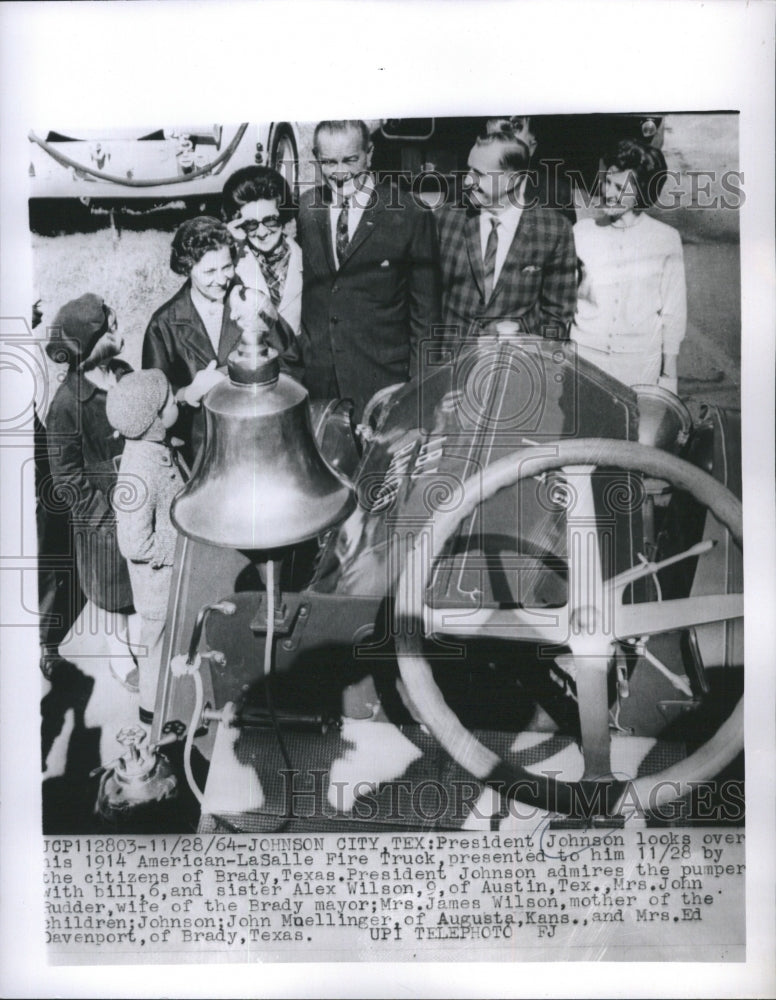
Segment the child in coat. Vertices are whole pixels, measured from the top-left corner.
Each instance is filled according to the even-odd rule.
[[[150,726],[153,716],[177,534],[169,518],[172,501],[184,484],[167,437],[167,431],[177,421],[178,409],[166,375],[157,368],[129,373],[108,393],[106,411],[109,422],[126,440],[121,460],[119,486],[114,498],[120,550],[128,562],[135,606],[141,617],[141,639],[146,654],[139,657],[140,685],[140,722]]]
[[[41,481],[40,503],[54,512],[68,506],[79,580],[84,596],[105,613],[104,625],[110,672],[126,689],[138,692],[133,649],[139,624],[132,605],[132,591],[127,566],[117,544],[115,515],[110,502],[115,486],[118,463],[124,440],[114,432],[106,417],[107,393],[132,367],[117,357],[124,347],[114,311],[98,295],[88,293],[63,305],[53,320],[45,350],[53,362],[67,364],[67,370],[52,401],[45,420],[50,476]],[[54,649],[45,649],[44,676]],[[69,539],[62,542],[69,548]]]

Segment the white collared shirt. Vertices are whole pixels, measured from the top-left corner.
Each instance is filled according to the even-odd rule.
[[[498,241],[494,269],[493,287],[495,287],[508,252],[516,233],[523,211],[522,207],[509,203],[499,215],[493,215],[486,211],[481,211],[479,219],[482,258],[484,262],[488,238],[492,230],[491,219],[497,219],[499,223],[497,230],[498,234]]]
[[[203,323],[216,355],[218,354],[223,318],[224,302],[215,302],[202,295],[192,284],[191,289],[191,296],[192,302]]]
[[[348,238],[352,240],[365,209],[371,205],[375,188],[372,174],[366,174],[363,179],[363,184],[349,196],[350,200],[348,214]],[[337,253],[337,226],[343,205],[343,198],[338,200],[335,195],[329,207],[330,233],[335,260],[339,263]]]

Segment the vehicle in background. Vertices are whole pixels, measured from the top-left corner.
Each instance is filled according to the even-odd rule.
[[[30,131],[30,221],[33,231],[44,232],[81,228],[91,215],[122,214],[144,214],[173,206],[195,212],[215,211],[225,179],[236,169],[253,164],[267,164],[282,171],[295,194],[315,181],[312,141],[315,123],[283,121],[254,124],[91,129],[47,129]],[[435,195],[439,176],[462,178],[473,138],[485,129],[486,117],[371,119],[367,120],[375,146],[373,165],[377,172],[397,173],[417,182],[418,193]],[[662,137],[662,117],[651,115],[596,115],[540,115],[526,119],[541,138],[541,157],[561,161],[561,172],[573,171],[589,189],[594,183],[601,152],[617,139],[635,136],[660,145]]]
[[[30,221],[32,230],[41,232],[81,224],[92,214],[114,213],[120,208],[136,215],[170,206],[171,202],[181,203],[184,208],[201,212],[212,210],[227,177],[238,168],[254,164],[267,164],[282,171],[294,191],[300,181],[300,164],[310,160],[309,142],[313,129],[290,121],[253,124],[194,126],[188,125],[149,129],[94,129],[30,131]]]

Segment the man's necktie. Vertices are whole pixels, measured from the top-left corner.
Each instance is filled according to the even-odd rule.
[[[495,274],[495,265],[498,246],[498,232],[499,220],[491,216],[491,230],[488,236],[483,262],[484,268],[484,279],[485,301],[487,302],[492,294]]]
[[[349,198],[345,197],[341,211],[337,221],[336,234],[336,246],[338,263],[341,263],[346,252],[350,241],[348,224],[349,208]]]

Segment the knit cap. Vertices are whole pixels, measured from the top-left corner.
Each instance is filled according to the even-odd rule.
[[[158,369],[146,369],[127,373],[107,392],[106,407],[106,415],[111,425],[127,439],[137,439],[143,437],[157,418],[160,411],[166,402],[169,391],[169,383],[164,373]]]

